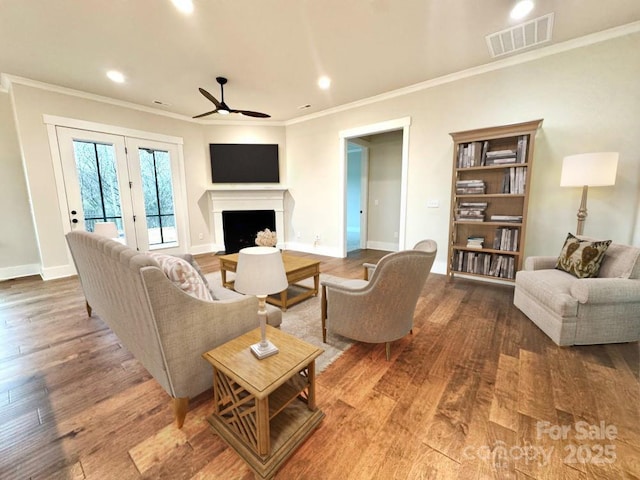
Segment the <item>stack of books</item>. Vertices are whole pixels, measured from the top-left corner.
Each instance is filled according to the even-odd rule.
[[[490,219],[491,221],[500,222],[504,222],[521,223],[523,218],[522,215],[491,215]]]
[[[486,186],[484,180],[456,180],[456,194],[460,195],[481,194],[485,194],[486,190]]]
[[[499,150],[487,152],[486,155],[485,165],[489,166],[492,165],[510,164],[517,163],[517,151],[509,149]]]
[[[457,221],[476,221],[481,222],[485,220],[485,213],[488,203],[486,202],[460,202],[456,208],[455,217]]]
[[[482,249],[483,247],[484,237],[474,236],[469,236],[467,239],[467,243],[466,248],[477,249]]]

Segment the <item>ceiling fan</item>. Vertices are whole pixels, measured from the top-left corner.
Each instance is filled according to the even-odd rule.
[[[262,118],[270,118],[269,114],[247,110],[237,110],[229,108],[224,99],[224,86],[228,80],[224,77],[216,77],[216,81],[220,84],[221,94],[221,101],[219,101],[203,88],[199,88],[200,93],[213,103],[216,107],[216,109],[193,117],[194,119],[204,117],[216,113],[225,115],[231,113],[239,113],[246,116]]]

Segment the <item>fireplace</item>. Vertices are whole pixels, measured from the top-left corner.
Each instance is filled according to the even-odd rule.
[[[267,228],[272,231],[276,230],[275,221],[275,211],[271,210],[239,210],[235,211],[223,211],[222,214],[225,254],[236,253],[241,249],[247,247],[256,246],[255,239],[258,232]]]
[[[255,245],[255,237],[258,231],[268,228],[276,231],[278,242],[278,248],[284,248],[285,233],[284,226],[284,195],[287,189],[281,188],[242,186],[219,187],[209,190],[209,195],[211,211],[211,221],[215,251],[223,251],[230,253],[237,248]],[[253,230],[250,234],[243,234],[242,246],[227,244],[229,225],[225,225],[224,217],[228,217],[231,212],[239,212],[241,217],[249,215],[241,212],[257,212],[271,212],[273,219],[272,226],[263,226],[264,221],[259,221],[259,227],[253,226],[247,228]],[[246,245],[249,235],[251,235],[251,245]]]

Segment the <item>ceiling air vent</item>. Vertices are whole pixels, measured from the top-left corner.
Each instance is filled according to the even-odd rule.
[[[485,36],[491,57],[497,57],[535,46],[551,40],[554,16],[553,12],[549,14],[495,33]]]

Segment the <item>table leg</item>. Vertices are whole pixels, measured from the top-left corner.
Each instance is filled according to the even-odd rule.
[[[319,291],[319,271],[318,273],[314,275],[314,292],[313,296],[317,296]]]
[[[309,410],[316,410],[315,389],[315,359],[307,366],[308,374],[308,394],[307,403]]]
[[[223,268],[222,267],[220,271],[221,273],[221,278],[222,286],[225,287],[226,287],[226,276],[227,270]]]
[[[268,397],[263,399],[256,399],[257,443],[258,453],[263,456],[270,454],[270,437],[269,414]]]
[[[281,292],[280,297],[281,305],[281,309],[283,312],[287,310],[288,289],[289,288],[287,288]]]

